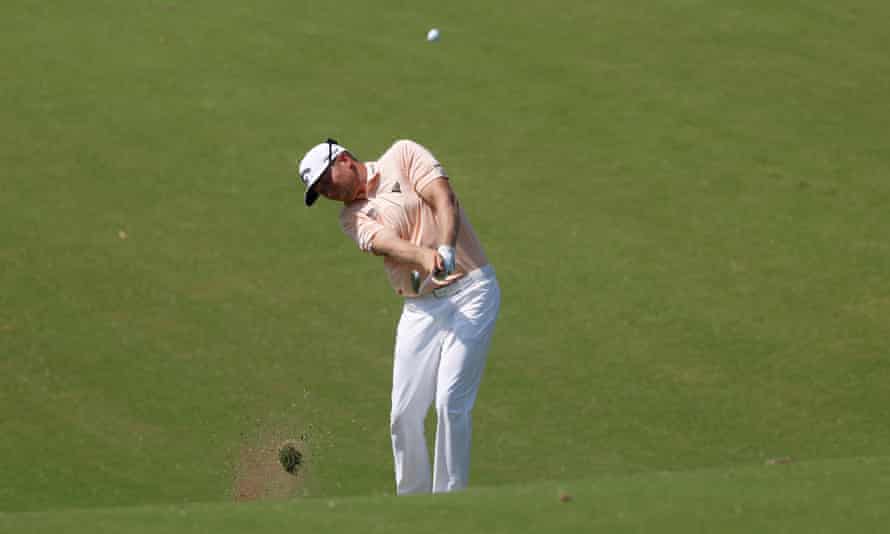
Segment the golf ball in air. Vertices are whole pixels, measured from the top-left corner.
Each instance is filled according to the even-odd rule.
[[[433,28],[428,31],[427,36],[427,40],[430,42],[434,42],[438,40],[440,36],[440,32],[437,28]]]

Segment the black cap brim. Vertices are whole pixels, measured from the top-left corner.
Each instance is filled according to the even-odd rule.
[[[314,186],[307,190],[305,194],[305,205],[308,207],[312,206],[319,196],[319,195]]]

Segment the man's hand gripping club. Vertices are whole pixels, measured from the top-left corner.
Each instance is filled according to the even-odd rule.
[[[426,269],[430,274],[423,280],[421,280],[420,272],[415,270],[411,272],[411,278],[412,288],[415,294],[421,294],[432,283],[438,287],[446,285],[452,281],[449,277],[454,273],[456,267],[455,260],[455,248],[447,245],[440,245],[433,255],[433,263],[429,266],[425,265]]]

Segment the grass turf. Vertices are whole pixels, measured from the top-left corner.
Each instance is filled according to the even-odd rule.
[[[886,458],[855,458],[790,465],[756,466],[682,472],[659,472],[585,480],[511,485],[476,488],[463,493],[443,496],[314,498],[296,502],[268,502],[237,505],[214,503],[0,514],[0,528],[25,532],[92,532],[165,533],[262,531],[267,532],[393,532],[438,533],[444,525],[469,533],[546,531],[551,532],[780,532],[836,532],[852,528],[859,532],[881,532],[890,516],[885,504],[890,495],[890,461]]]

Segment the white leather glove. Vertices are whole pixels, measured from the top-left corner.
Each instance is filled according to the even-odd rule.
[[[444,275],[447,276],[453,274],[456,268],[455,259],[455,248],[447,245],[440,245],[436,250],[443,260],[445,270]]]

